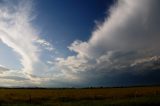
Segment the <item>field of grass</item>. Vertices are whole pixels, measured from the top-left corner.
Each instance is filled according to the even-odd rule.
[[[129,88],[105,88],[75,89],[5,89],[1,88],[0,91],[0,106],[131,106],[152,105],[160,105],[160,87],[131,87]]]

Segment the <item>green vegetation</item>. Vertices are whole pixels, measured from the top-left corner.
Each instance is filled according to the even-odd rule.
[[[154,105],[160,105],[160,87],[132,87],[130,88],[100,88],[80,89],[3,89],[5,88],[0,89],[0,106],[131,106]]]

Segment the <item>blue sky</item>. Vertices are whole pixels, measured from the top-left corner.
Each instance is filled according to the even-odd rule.
[[[53,43],[59,51],[65,53],[62,55],[69,55],[70,52],[67,50],[66,45],[70,45],[75,39],[79,39],[83,41],[84,41],[88,40],[91,35],[92,30],[93,30],[96,25],[95,21],[103,21],[107,13],[107,9],[109,9],[110,5],[113,4],[113,0],[86,0],[66,0],[62,1],[56,0],[46,0],[44,4],[44,0],[40,0],[35,2],[35,6],[37,15],[37,17],[35,21],[35,25],[40,29],[42,30],[42,34],[41,36],[45,39],[49,39],[51,43]]]
[[[58,87],[77,87],[100,86],[119,86],[142,85],[147,85],[160,84],[160,71],[159,73],[160,66],[159,61],[160,61],[159,36],[160,32],[159,29],[160,25],[159,0],[133,0],[135,1],[127,0],[0,0],[0,80],[0,86],[19,86]]]

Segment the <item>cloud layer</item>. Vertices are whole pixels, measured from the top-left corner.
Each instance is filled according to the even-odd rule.
[[[7,71],[11,70],[5,67],[0,65],[0,73],[2,73],[6,71]]]

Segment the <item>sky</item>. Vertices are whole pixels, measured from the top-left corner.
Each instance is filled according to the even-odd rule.
[[[159,47],[160,33],[160,15],[159,8],[160,0],[78,0],[4,0],[0,0],[0,86],[9,87],[89,87],[93,86],[94,87],[102,86],[106,87],[121,86],[150,85],[160,85],[160,51]]]

